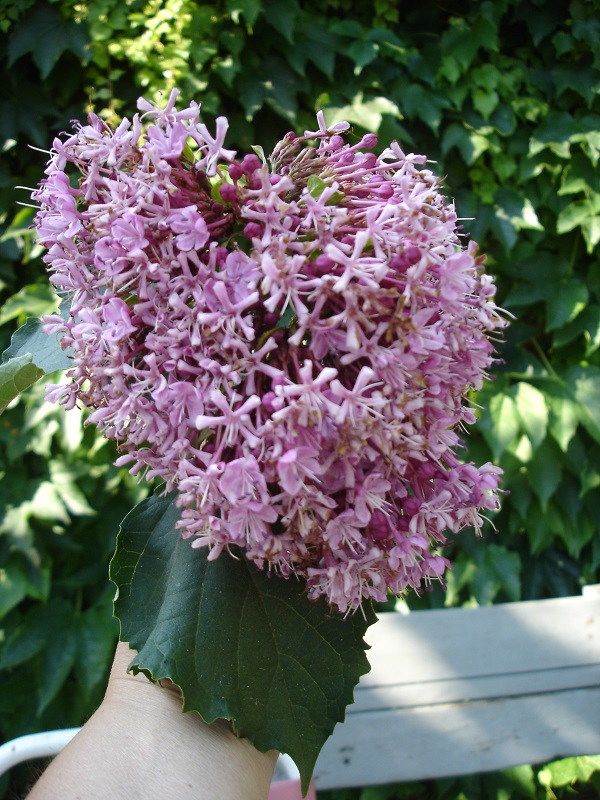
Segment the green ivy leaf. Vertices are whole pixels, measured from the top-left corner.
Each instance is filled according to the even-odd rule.
[[[434,133],[438,131],[442,116],[442,109],[449,105],[443,96],[437,96],[418,83],[410,83],[406,87],[399,95],[402,111],[409,118],[416,118],[425,122]]]
[[[548,402],[550,411],[549,420],[549,431],[563,452],[566,452],[579,424],[579,412],[578,405],[574,399],[565,391],[562,395],[559,389],[546,394],[546,401]]]
[[[268,13],[265,18],[267,22],[275,28],[287,41],[290,45],[294,44],[296,22],[300,9],[296,0],[286,0],[286,3],[272,3],[269,7]]]
[[[550,332],[559,328],[575,319],[585,308],[589,298],[589,292],[586,286],[578,281],[573,280],[560,283],[546,301],[547,314],[546,331]]]
[[[583,496],[589,491],[600,487],[600,447],[597,446],[593,448],[588,457],[581,477],[581,496]]]
[[[537,504],[527,518],[525,526],[528,540],[531,548],[531,554],[535,556],[551,545],[556,534],[556,523],[554,517],[547,513],[544,513]]]
[[[511,600],[516,601],[520,600],[521,588],[520,582],[521,562],[518,554],[501,545],[487,544],[482,558],[478,563],[478,568],[474,575],[473,582],[473,588],[476,599],[482,605],[490,604],[499,590],[503,589]]]
[[[586,241],[588,253],[591,253],[600,240],[600,194],[590,192],[586,199],[570,203],[559,214],[557,220],[557,234],[567,233],[575,228],[580,227]]]
[[[338,37],[329,29],[314,26],[311,21],[305,21],[299,27],[300,39],[299,46],[288,54],[288,60],[295,67],[292,57],[299,58],[303,65],[306,60],[313,62],[329,81],[333,81],[336,58],[336,52],[338,48]]]
[[[68,627],[72,613],[72,609],[68,602],[55,598],[51,604],[47,605],[35,604],[7,637],[0,652],[0,669],[8,669],[19,665],[39,654],[60,629]]]
[[[24,568],[20,561],[14,558],[8,561],[3,568],[0,568],[0,620],[28,594],[29,581]]]
[[[492,450],[494,458],[497,461],[517,437],[520,429],[520,418],[516,404],[512,396],[504,393],[499,393],[491,398],[486,409],[482,414],[479,424],[479,428]]]
[[[90,58],[87,32],[84,26],[62,16],[57,9],[41,4],[25,17],[11,38],[8,50],[8,67],[12,66],[24,54],[31,53],[43,79],[47,78],[63,53],[68,50],[72,51],[83,64],[87,64]]]
[[[527,467],[527,475],[529,483],[539,499],[542,510],[546,513],[548,502],[560,484],[562,473],[561,461],[554,450],[556,446],[552,446],[551,440],[546,440],[536,452],[532,460]]]
[[[378,57],[379,47],[375,42],[368,40],[355,40],[347,50],[347,54],[355,66],[354,73],[357,75],[361,73],[362,68],[368,65]]]
[[[249,28],[252,28],[257,19],[263,10],[261,0],[227,0],[226,7],[226,11],[235,23],[239,25],[240,16],[243,15]]]
[[[91,506],[76,481],[81,476],[78,467],[60,458],[50,459],[48,466],[52,484],[57,494],[69,513],[78,516],[94,516],[97,512]]]
[[[37,712],[40,716],[57,695],[63,686],[76,660],[78,646],[77,623],[74,612],[72,612],[66,616],[63,624],[55,630],[53,636],[49,637],[42,654],[38,687],[38,701]]]
[[[586,102],[589,107],[592,103],[596,94],[597,73],[595,69],[591,67],[586,67],[581,64],[559,64],[552,71],[557,90],[557,97],[567,90],[577,92]]]
[[[566,376],[566,382],[572,391],[577,402],[580,422],[597,442],[600,442],[600,368],[594,366],[584,367],[578,366],[570,369]]]
[[[544,396],[540,391],[530,384],[525,382],[519,382],[510,389],[515,400],[521,427],[530,439],[533,450],[537,449],[546,436],[548,421],[548,411]]]
[[[502,187],[494,193],[495,204],[495,232],[507,251],[511,250],[518,240],[518,233],[522,230],[537,230],[542,231],[543,227],[529,198],[523,196],[513,189]]]
[[[360,92],[353,100],[351,105],[340,107],[331,106],[325,109],[326,121],[330,126],[340,121],[346,121],[357,124],[370,131],[377,131],[382,123],[382,115],[388,114],[401,120],[402,116],[397,106],[391,101],[384,97],[377,97],[365,99]]]
[[[185,711],[197,710],[208,723],[218,718],[230,719],[238,736],[249,738],[259,750],[276,749],[290,754],[299,767],[305,792],[318,754],[353,697],[354,684],[369,669],[362,635],[375,616],[369,608],[345,619],[332,612],[325,602],[308,601],[301,581],[279,579],[259,570],[241,554],[235,559],[227,554],[208,562],[205,549],[193,549],[174,528],[179,516],[174,497],[153,497],[138,505],[123,521],[110,574],[118,589],[114,610],[121,623],[121,638],[139,652],[130,667],[156,679],[169,678],[182,689]]]
[[[570,143],[571,137],[579,132],[580,128],[572,116],[566,112],[550,112],[536,130],[530,141],[529,153],[533,156],[548,148],[561,158],[567,159],[570,155]]]
[[[106,675],[107,667],[110,663],[118,635],[118,625],[115,619],[111,616],[110,607],[105,606],[97,608],[90,608],[79,617],[79,630],[77,660],[77,675],[78,681],[88,695],[102,682]]]
[[[581,756],[583,757],[561,759],[547,764],[538,774],[538,779],[541,785],[549,788],[569,785],[577,781],[585,783],[589,780],[593,773],[600,770],[600,756]]]
[[[499,94],[495,91],[485,91],[477,88],[473,93],[473,97],[472,98],[474,107],[482,116],[487,121],[497,107],[499,102]]]
[[[600,346],[600,306],[593,304],[589,304],[574,320],[561,328],[553,337],[553,347],[557,348],[564,347],[572,342],[581,336],[583,337],[586,343],[586,348],[585,357],[587,358],[595,352]]]

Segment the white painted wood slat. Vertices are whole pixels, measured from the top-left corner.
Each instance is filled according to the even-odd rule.
[[[551,760],[556,757],[600,752],[600,592],[588,588],[583,597],[515,603],[475,609],[456,609],[385,615],[369,631],[371,672],[361,680],[343,726],[339,724],[320,755],[315,773],[316,786],[322,789],[474,773]]]

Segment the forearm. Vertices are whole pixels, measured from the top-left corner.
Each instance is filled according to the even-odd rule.
[[[210,800],[266,800],[277,753],[260,753],[246,740],[236,739],[227,723],[219,721],[208,727],[197,714],[181,714],[181,697],[176,690],[153,685],[142,676],[133,679],[124,672],[133,655],[122,644],[118,649],[108,690],[104,702],[80,732],[50,766],[28,796],[28,800],[97,800],[132,800],[139,797],[145,800]]]

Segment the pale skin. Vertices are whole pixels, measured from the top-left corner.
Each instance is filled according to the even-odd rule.
[[[71,742],[48,767],[28,796],[28,800],[164,800],[266,800],[277,756],[276,750],[261,754],[248,740],[236,738],[227,722],[219,720],[209,726],[195,713],[181,714],[181,694],[171,683],[161,686],[150,682],[142,675],[133,676],[125,670],[135,654],[122,642],[117,648],[107,692],[100,707]]]

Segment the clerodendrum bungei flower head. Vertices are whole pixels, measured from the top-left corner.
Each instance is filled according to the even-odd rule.
[[[71,298],[68,318],[46,317],[47,330],[63,332],[62,345],[74,353],[69,385],[48,387],[49,398],[71,407],[79,403],[93,410],[89,417],[123,452],[117,464],[131,464],[131,472],[164,479],[166,490],[179,492],[181,533],[196,547],[208,547],[211,560],[230,546],[241,547],[251,561],[284,577],[294,573],[306,578],[310,597],[322,595],[342,612],[357,608],[365,597],[384,601],[388,589],[398,595],[442,577],[448,562],[436,552],[448,533],[481,524],[480,509],[495,509],[500,469],[460,463],[458,428],[474,421],[467,393],[479,389],[494,359],[491,338],[505,324],[493,301],[495,288],[472,244],[465,248],[457,235],[456,214],[420,155],[405,155],[395,141],[377,157],[372,133],[352,145],[345,143],[346,122],[327,128],[320,112],[319,130],[298,136],[288,132],[267,160],[253,153],[240,159],[223,145],[228,121],[218,117],[214,136],[200,121],[198,104],[177,112],[175,91],[164,109],[140,100],[138,115],[113,130],[94,115],[69,138],[55,141],[47,176],[34,196],[40,205],[37,226],[55,289]],[[82,174],[77,189],[68,180],[73,167]]]

